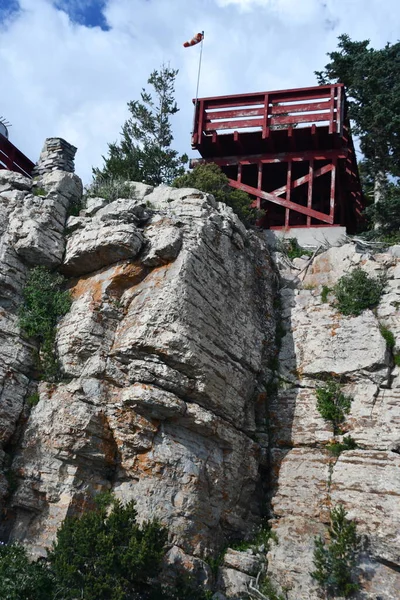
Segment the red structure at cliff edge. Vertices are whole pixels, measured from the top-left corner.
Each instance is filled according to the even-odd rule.
[[[276,229],[287,229],[297,227],[345,226],[348,232],[354,232],[363,207],[363,199],[354,149],[347,114],[344,88],[341,84],[220,97],[201,98],[196,103],[192,148],[200,152],[202,159],[191,160],[192,167],[199,162],[213,162],[219,165],[229,178],[231,186],[248,192],[254,199],[255,204],[266,212],[260,224],[265,228]]]
[[[8,140],[8,134],[7,123],[0,117],[0,169],[5,169],[17,172],[23,175],[30,177],[35,164],[28,158],[15,146]]]

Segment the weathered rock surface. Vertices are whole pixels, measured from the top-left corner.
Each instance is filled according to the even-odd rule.
[[[397,598],[400,587],[400,559],[399,555],[400,483],[400,401],[397,370],[393,368],[392,352],[387,346],[381,332],[382,324],[392,331],[396,339],[395,354],[398,349],[400,276],[397,259],[391,254],[365,255],[357,253],[355,245],[347,244],[339,248],[332,248],[315,258],[302,275],[296,286],[285,284],[297,270],[283,272],[284,287],[281,291],[283,335],[278,374],[280,382],[276,396],[270,403],[271,479],[275,490],[272,497],[273,525],[280,543],[271,547],[268,563],[268,572],[274,582],[288,590],[288,600],[315,600],[321,596],[310,574],[313,569],[314,537],[324,533],[331,508],[341,504],[356,523],[359,532],[367,542],[359,561],[360,591],[355,597],[365,600]],[[374,276],[385,274],[387,281],[382,298],[376,311],[364,311],[359,317],[343,317],[328,303],[321,302],[322,285],[333,286],[343,274],[350,272],[357,266]],[[335,376],[342,384],[343,392],[353,398],[350,412],[343,426],[343,432],[354,439],[359,447],[335,457],[325,447],[334,437],[333,427],[318,414],[315,390],[328,376]],[[307,266],[306,262],[294,265],[300,270]],[[343,436],[336,436],[337,441],[343,440]]]
[[[141,519],[159,517],[169,528],[171,536],[170,564],[181,563],[207,583],[211,572],[203,557],[222,548],[228,539],[241,536],[260,520],[260,465],[265,463],[265,450],[255,440],[260,414],[257,391],[274,350],[274,285],[276,278],[264,241],[255,233],[247,232],[232,211],[215,203],[213,197],[191,189],[150,188],[132,185],[134,198],[116,201],[68,222],[66,251],[61,271],[74,277],[70,283],[73,305],[58,327],[57,350],[67,382],[54,385],[40,384],[40,402],[33,408],[12,465],[20,484],[9,502],[15,517],[11,538],[26,542],[36,555],[44,554],[63,518],[82,509],[99,490],[110,489],[125,501],[135,499]]]
[[[326,532],[331,507],[342,504],[365,540],[358,567],[362,587],[355,600],[396,599],[400,588],[400,369],[393,360],[400,350],[400,262],[396,253],[360,254],[352,243],[326,251],[309,263],[305,258],[295,260],[293,270],[277,256],[282,272],[279,300],[275,290],[276,274],[261,234],[247,231],[230,209],[198,190],[148,186],[130,181],[131,197],[107,204],[102,198],[90,199],[86,209],[66,223],[68,206],[79,201],[83,190],[78,176],[58,170],[62,160],[71,172],[73,148],[52,142],[43,157],[39,180],[33,182],[17,174],[0,171],[0,461],[0,502],[8,517],[0,528],[3,537],[24,542],[35,556],[44,556],[64,518],[91,506],[95,493],[109,489],[124,501],[135,499],[140,519],[159,518],[171,531],[166,563],[175,568],[183,567],[207,587],[218,582],[215,598],[247,598],[247,587],[265,567],[277,589],[286,589],[288,600],[316,600],[321,596],[312,578],[314,538]],[[39,264],[57,267],[68,276],[73,305],[58,325],[56,344],[64,379],[56,384],[39,383],[39,403],[29,411],[26,400],[37,388],[33,345],[19,334],[17,313],[29,267]],[[356,317],[343,317],[331,304],[321,302],[322,285],[333,286],[339,277],[357,267],[388,280],[379,306]],[[353,401],[339,437],[317,411],[316,388],[333,375]],[[279,543],[271,545],[266,563],[262,550],[226,551],[216,578],[207,562],[236,539],[249,539],[261,520],[261,505],[265,500]],[[327,444],[341,440],[350,434],[358,447],[333,457]],[[280,353],[276,362],[274,305],[281,304]],[[382,334],[382,325],[394,333],[395,347],[389,349]]]

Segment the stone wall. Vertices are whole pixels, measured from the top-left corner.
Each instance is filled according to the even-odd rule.
[[[33,170],[32,176],[34,177],[43,175],[43,174],[58,170],[70,173],[74,173],[74,158],[77,150],[78,149],[61,138],[53,138],[55,137],[46,139],[38,161]]]

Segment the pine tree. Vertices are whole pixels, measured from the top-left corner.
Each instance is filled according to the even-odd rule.
[[[103,157],[105,162],[104,168],[92,170],[96,180],[117,178],[134,181],[141,181],[156,186],[162,183],[169,183],[184,172],[184,165],[188,159],[187,155],[179,156],[178,152],[171,148],[173,138],[170,118],[178,112],[177,104],[174,98],[174,91],[175,81],[178,71],[162,65],[159,71],[154,70],[149,77],[148,82],[152,89],[151,93],[142,88],[141,100],[130,101],[128,105],[131,115],[122,128],[122,141],[109,144],[109,152],[107,157]]]
[[[57,542],[48,557],[57,582],[57,591],[63,600],[72,600],[83,597],[87,600],[124,600],[161,598],[161,592],[155,582],[165,550],[167,531],[155,521],[138,524],[134,503],[130,502],[123,506],[121,502],[110,496],[102,495],[98,498],[96,509],[89,511],[81,516],[66,519],[57,533]]]
[[[349,113],[354,133],[359,136],[361,148],[366,160],[366,170],[375,180],[387,175],[400,176],[400,138],[398,134],[400,127],[400,42],[393,44],[388,43],[384,48],[377,50],[369,47],[369,40],[355,42],[346,34],[339,36],[338,50],[328,54],[330,61],[321,72],[316,72],[318,83],[323,84],[339,82],[344,83],[347,94]]]
[[[311,577],[315,579],[330,597],[337,595],[348,597],[360,588],[354,574],[360,543],[360,539],[356,531],[356,524],[346,518],[346,512],[341,504],[330,511],[330,525],[328,529],[329,541],[328,543],[321,537],[315,539],[314,560],[315,571],[311,572]]]

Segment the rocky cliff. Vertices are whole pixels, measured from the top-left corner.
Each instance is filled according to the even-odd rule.
[[[274,257],[281,271],[280,279],[261,232],[247,231],[231,210],[198,190],[148,186],[132,182],[130,198],[109,202],[93,197],[78,217],[68,217],[69,207],[81,199],[82,186],[78,176],[50,165],[46,152],[33,181],[11,172],[0,171],[0,405],[2,537],[26,543],[34,557],[44,555],[64,517],[89,508],[97,491],[111,490],[124,501],[135,499],[141,519],[157,517],[170,528],[168,562],[191,570],[201,582],[218,587],[217,597],[247,598],[246,589],[258,571],[268,565],[268,575],[290,600],[313,600],[321,597],[311,576],[315,535],[325,534],[330,508],[342,504],[364,538],[358,566],[363,589],[355,596],[361,600],[395,600],[400,588],[400,371],[393,361],[393,352],[400,352],[400,260],[391,254],[367,255],[351,243],[289,264],[278,254]],[[37,382],[34,344],[19,332],[18,313],[29,268],[42,264],[64,273],[73,300],[71,308],[57,325],[56,351],[62,368],[62,379],[57,383]],[[357,265],[371,274],[385,273],[388,282],[377,312],[367,311],[356,317],[344,317],[321,299],[322,285],[331,285]],[[326,448],[334,433],[316,409],[316,387],[332,376],[339,378],[345,392],[354,398],[345,427],[358,446],[335,457]],[[237,539],[250,539],[266,514],[279,539],[265,558],[262,548],[226,552],[216,578],[208,563]],[[383,324],[394,333],[396,345],[390,351],[380,331]],[[38,388],[40,400],[32,409],[27,400]],[[282,338],[277,359],[276,317]]]

